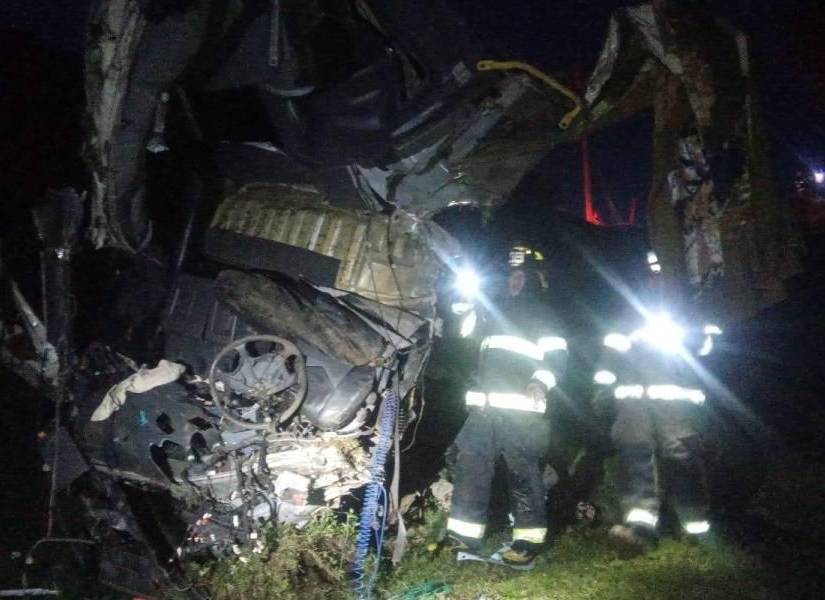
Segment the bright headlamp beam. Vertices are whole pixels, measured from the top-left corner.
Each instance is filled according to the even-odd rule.
[[[480,278],[476,272],[468,268],[463,268],[456,273],[455,286],[456,290],[465,298],[472,298],[477,296],[480,291],[481,282]]]
[[[648,318],[648,323],[645,327],[634,334],[633,337],[642,339],[659,349],[669,354],[674,354],[681,351],[685,334],[684,330],[673,322],[669,315],[663,313],[652,315]]]
[[[820,170],[816,170],[813,174],[814,180],[816,184],[820,185],[824,183],[825,183],[825,171]]]

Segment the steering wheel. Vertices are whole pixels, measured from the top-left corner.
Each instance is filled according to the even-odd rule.
[[[252,335],[230,342],[215,357],[209,371],[209,385],[211,394],[217,406],[227,420],[245,428],[260,429],[269,429],[291,417],[298,408],[306,395],[307,383],[304,358],[297,346],[288,340],[273,335]],[[254,417],[262,417],[263,422],[233,415],[232,413],[252,412]]]

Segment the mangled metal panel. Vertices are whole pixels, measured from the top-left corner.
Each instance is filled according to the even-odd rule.
[[[200,48],[208,14],[206,10],[184,10],[164,19],[148,19],[145,2],[138,0],[109,0],[94,3],[89,22],[85,66],[85,89],[87,104],[87,132],[84,154],[92,176],[92,210],[91,237],[96,247],[108,245],[135,251],[150,240],[151,231],[145,204],[145,153],[155,122],[157,108],[164,109],[162,99]]]
[[[490,93],[459,110],[444,122],[437,123],[420,135],[431,135],[434,140],[424,148],[399,160],[386,166],[355,167],[355,171],[371,190],[386,201],[420,216],[430,215],[450,206],[461,205],[478,206],[488,211],[504,203],[527,172],[536,165],[551,147],[553,136],[559,132],[559,117],[562,113],[563,100],[541,83],[525,74],[518,74],[497,79],[491,87]]]
[[[458,251],[448,234],[433,223],[420,220],[400,210],[390,215],[347,210],[325,204],[321,195],[313,192],[284,186],[254,184],[245,187],[222,203],[212,220],[211,228],[218,232],[230,232],[304,250],[339,261],[334,282],[335,288],[360,295],[383,304],[429,313],[435,301],[434,285],[444,260],[439,255],[456,256]]]
[[[181,109],[196,139],[209,136],[215,116],[199,112],[197,102],[185,109],[185,98],[212,91],[243,88],[260,101],[267,115],[251,141],[280,140],[285,157],[320,167],[311,173],[311,180],[335,186],[330,203],[376,207],[377,197],[418,216],[427,216],[452,204],[475,204],[488,210],[503,203],[524,175],[551,148],[560,117],[571,102],[535,79],[517,73],[480,73],[482,64],[492,63],[460,20],[439,0],[413,10],[399,4],[375,6],[379,19],[361,3],[366,20],[343,7],[339,25],[357,40],[369,32],[372,43],[363,47],[365,66],[350,74],[329,74],[329,79],[310,77],[311,86],[283,89],[286,81],[314,69],[317,39],[301,34],[302,27],[322,18],[336,19],[314,3],[292,7],[262,3],[229,3],[207,1],[175,6],[131,0],[93,1],[86,55],[87,136],[84,153],[93,178],[91,236],[96,246],[110,245],[137,252],[150,241],[152,229],[147,207],[146,154],[172,148],[175,140],[164,137],[165,120],[175,123]],[[290,51],[272,63],[270,33]],[[386,51],[387,43],[398,49],[404,69],[395,69]],[[322,166],[345,171],[340,181],[324,173]],[[259,166],[251,172],[272,174],[262,157]],[[442,43],[443,31],[454,31],[449,48]],[[247,46],[251,35],[258,43],[262,34],[267,44]],[[211,78],[227,70],[219,85]],[[386,28],[386,39],[372,39]],[[298,31],[283,30],[290,22]]]
[[[92,236],[95,244],[100,247],[106,242],[111,228],[118,228],[118,222],[109,213],[106,198],[113,194],[110,171],[112,167],[110,153],[107,147],[116,130],[121,106],[128,91],[129,69],[136,53],[146,23],[137,0],[116,0],[99,4],[90,19],[91,27],[100,32],[97,44],[90,45],[86,55],[86,87],[87,111],[94,133],[87,139],[86,156],[91,165],[93,184],[93,211]]]
[[[709,13],[674,2],[658,1],[617,11],[611,20],[607,41],[589,82],[585,97],[593,120],[602,119],[633,101],[637,108],[654,107],[654,170],[648,206],[649,237],[663,267],[662,274],[673,296],[681,296],[724,321],[745,318],[785,297],[784,281],[799,272],[800,242],[776,196],[770,174],[767,141],[760,125],[745,35]]]
[[[225,271],[219,274],[216,283],[217,296],[237,314],[241,315],[258,330],[292,339],[304,340],[326,354],[354,365],[378,364],[386,345],[385,340],[376,332],[371,329],[353,312],[347,311],[331,296],[319,291],[303,282],[275,281],[259,274],[251,274],[239,271]]]

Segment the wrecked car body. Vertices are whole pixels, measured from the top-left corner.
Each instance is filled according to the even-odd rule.
[[[173,146],[182,120],[189,136],[223,142],[215,150],[215,163],[222,176],[240,183],[255,181],[299,183],[317,188],[332,205],[376,210],[387,203],[419,216],[431,215],[452,203],[476,204],[488,208],[502,203],[527,171],[538,162],[548,145],[528,150],[520,141],[526,134],[536,140],[553,134],[573,103],[545,82],[524,72],[477,68],[478,61],[490,58],[460,18],[437,0],[413,9],[402,3],[337,3],[334,9],[315,2],[293,7],[279,3],[211,1],[186,4],[185,8],[165,8],[163,2],[118,1],[97,3],[92,13],[87,65],[88,117],[94,125],[86,150],[94,179],[94,242],[137,250],[146,241],[151,229],[146,187],[147,156]],[[474,150],[522,146],[518,156],[499,155],[499,163],[473,160]],[[221,125],[242,123],[235,131]]]
[[[318,511],[342,507],[342,501],[371,481],[370,461],[376,439],[403,434],[404,425],[416,418],[414,389],[428,358],[436,330],[434,281],[457,248],[440,228],[409,217],[337,210],[292,190],[292,204],[282,205],[283,188],[265,185],[244,188],[215,214],[212,230],[220,235],[233,235],[232,244],[210,241],[206,250],[224,261],[214,277],[182,272],[176,278],[165,313],[162,357],[156,366],[141,367],[111,348],[96,344],[87,351],[70,387],[78,416],[65,420],[59,442],[51,435],[44,443],[62,446],[59,489],[74,489],[83,500],[86,526],[106,551],[100,558],[100,580],[116,587],[148,594],[169,585],[169,561],[234,555],[245,545],[258,552],[268,523],[303,525]],[[287,275],[267,261],[296,261],[302,252],[319,257],[320,264],[305,271],[331,287]],[[392,395],[396,418],[387,430],[380,417]],[[290,226],[284,242],[270,241],[266,236],[277,238],[284,222]],[[143,503],[162,506],[144,513]],[[46,449],[46,462],[57,454]],[[72,467],[61,463],[72,456]],[[273,223],[271,232],[260,226]]]
[[[752,317],[765,308],[782,301],[787,295],[787,282],[801,272],[802,242],[772,180],[768,141],[758,99],[757,76],[746,33],[720,17],[709,7],[692,7],[683,3],[658,0],[617,10],[610,20],[607,38],[583,96],[591,118],[588,127],[595,130],[628,115],[652,108],[654,123],[653,150],[654,162],[648,204],[648,234],[652,246],[662,263],[665,283],[675,296],[721,322],[735,322]]]
[[[337,5],[207,1],[179,3],[120,0],[92,3],[86,61],[87,135],[84,153],[92,177],[88,198],[64,190],[43,204],[42,213],[65,230],[51,238],[42,230],[44,268],[43,303],[53,307],[41,322],[19,292],[13,297],[26,326],[8,331],[36,343],[32,358],[16,363],[57,402],[56,428],[42,439],[45,464],[54,472],[53,487],[81,503],[82,529],[98,549],[97,578],[113,587],[149,597],[177,584],[181,561],[238,554],[244,546],[260,552],[264,528],[277,522],[301,526],[318,511],[342,506],[366,484],[383,485],[386,454],[417,414],[415,389],[441,325],[436,313],[436,283],[460,256],[458,244],[430,218],[448,206],[471,205],[488,210],[500,204],[542,155],[541,147],[496,161],[473,161],[479,147],[518,146],[522,135],[565,128],[579,106],[575,96],[559,94],[550,77],[536,78],[526,70],[476,66],[485,56],[479,43],[441,2],[428,2],[428,8],[358,2]],[[100,313],[116,330],[81,347],[74,343],[72,311],[56,300],[72,296],[72,255],[79,246],[84,222],[92,245],[154,270],[152,277],[115,275],[114,314]],[[364,505],[378,511],[367,486]],[[371,528],[375,513],[362,518]]]

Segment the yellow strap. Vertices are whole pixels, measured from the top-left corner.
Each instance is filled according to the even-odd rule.
[[[575,103],[574,109],[565,114],[558,125],[560,129],[566,130],[582,110],[582,104],[581,100],[577,94],[546,73],[529,64],[518,61],[509,61],[481,60],[477,62],[476,68],[480,71],[497,70],[518,70],[523,71],[535,78],[540,80],[553,89],[559,92]]]

